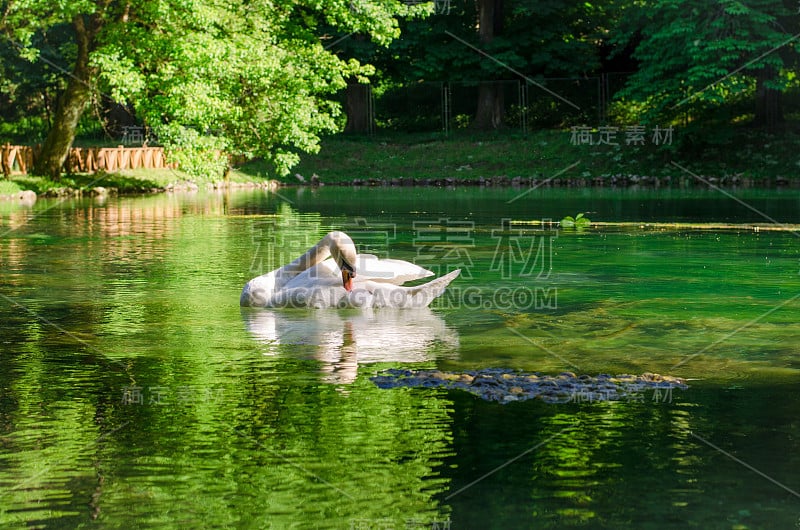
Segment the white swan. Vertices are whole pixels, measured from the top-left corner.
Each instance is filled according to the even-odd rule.
[[[410,308],[415,307],[427,307],[431,301],[442,294],[449,283],[461,273],[459,269],[425,284],[411,287],[402,286],[404,282],[433,276],[432,272],[405,261],[389,259],[381,260],[369,254],[357,255],[355,245],[350,237],[343,232],[335,231],[329,233],[303,255],[286,265],[249,281],[243,288],[240,299],[240,306],[267,307],[309,307],[313,308],[376,307]]]

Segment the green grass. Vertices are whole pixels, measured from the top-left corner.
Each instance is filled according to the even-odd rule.
[[[16,182],[7,180],[0,180],[0,196],[5,195],[11,195],[19,192],[23,190]]]
[[[13,193],[25,189],[32,190],[38,194],[44,194],[52,190],[64,187],[89,191],[94,187],[116,188],[120,194],[145,193],[155,190],[160,190],[171,184],[190,181],[200,184],[207,182],[222,181],[221,177],[214,179],[200,179],[188,175],[178,170],[166,169],[137,169],[108,173],[63,175],[59,181],[55,181],[42,177],[27,175],[12,176],[10,180],[0,180],[0,195]],[[233,169],[228,176],[231,183],[259,182],[263,179]],[[12,191],[4,192],[5,187]]]
[[[302,175],[307,180],[316,173],[324,183],[346,182],[355,179],[389,179],[402,177],[424,179],[452,178],[456,180],[486,178],[498,176],[550,178],[557,174],[563,179],[590,178],[613,175],[667,176],[693,178],[672,163],[678,164],[696,174],[711,177],[737,176],[757,181],[779,177],[797,179],[800,174],[800,134],[790,132],[771,135],[748,129],[735,130],[715,146],[705,139],[682,138],[682,148],[677,145],[682,130],[675,128],[675,145],[657,146],[649,143],[643,146],[626,146],[622,130],[617,135],[618,146],[572,145],[570,130],[541,130],[526,135],[509,133],[497,134],[456,133],[446,137],[440,134],[401,134],[365,136],[337,135],[323,139],[320,153],[313,155],[305,154],[290,175],[281,179],[288,183],[297,183],[294,173]],[[254,176],[269,174],[264,164],[254,161],[242,166],[241,171]]]
[[[446,137],[438,133],[417,134],[335,135],[323,139],[319,154],[303,154],[300,162],[288,176],[278,179],[293,184],[300,182],[294,175],[301,174],[307,183],[315,173],[324,182],[333,183],[372,179],[387,180],[398,178],[467,180],[500,176],[547,179],[589,179],[611,175],[668,176],[692,179],[692,174],[708,177],[736,176],[756,182],[765,182],[779,177],[800,181],[800,132],[789,131],[773,134],[742,127],[725,129],[715,136],[705,137],[675,128],[673,145],[657,146],[651,143],[641,146],[626,146],[622,130],[617,135],[618,146],[599,145],[572,145],[570,130],[540,130],[525,135],[511,132],[479,133],[459,130]],[[28,188],[40,194],[55,188],[69,187],[86,191],[98,186],[117,188],[120,193],[140,193],[163,188],[172,183],[191,181],[201,184],[222,178],[197,179],[177,170],[128,170],[114,173],[65,175],[59,182],[32,176],[16,176],[9,180],[0,180],[0,194],[9,194]],[[260,182],[267,178],[276,178],[262,161],[254,160],[230,172],[229,179],[233,183]]]

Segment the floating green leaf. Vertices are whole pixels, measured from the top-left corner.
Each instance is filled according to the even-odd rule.
[[[563,228],[573,228],[580,229],[589,227],[591,225],[591,221],[589,218],[585,217],[583,213],[578,213],[575,217],[569,216],[564,217],[560,222],[560,226]]]

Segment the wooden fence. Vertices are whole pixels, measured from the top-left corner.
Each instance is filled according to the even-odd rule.
[[[67,172],[74,173],[93,173],[99,171],[114,171],[143,168],[152,169],[175,168],[176,164],[167,164],[163,147],[127,147],[120,146],[113,148],[102,147],[80,148],[71,148],[70,152],[64,165]],[[34,166],[41,146],[14,146],[7,144],[0,146],[0,164],[4,176],[27,174]]]

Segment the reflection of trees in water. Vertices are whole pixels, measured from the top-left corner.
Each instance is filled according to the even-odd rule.
[[[253,217],[250,226],[250,250],[252,254],[249,263],[248,275],[257,276],[278,268],[292,261],[304,253],[311,247],[317,243],[327,230],[323,225],[321,217],[318,213],[299,213],[286,203],[281,201],[276,207],[274,213]]]
[[[543,404],[537,400],[509,405],[489,403],[466,394],[454,393],[453,418],[453,450],[458,456],[451,464],[447,459],[442,469],[456,491],[488,473],[493,473],[452,498],[453,528],[495,526],[502,528],[523,528],[535,521],[537,528],[561,528],[579,526],[639,527],[655,520],[667,520],[673,516],[677,502],[693,503],[704,493],[696,481],[710,470],[711,462],[697,454],[706,452],[691,440],[690,431],[697,426],[690,413],[698,405],[692,402],[652,403],[595,402],[591,404]]]
[[[103,237],[104,258],[113,259],[146,259],[159,256],[164,245],[158,241],[164,239],[172,240],[171,234],[181,229],[181,225],[175,221],[186,217],[207,216],[219,217],[225,214],[227,199],[223,193],[208,193],[198,196],[187,194],[163,194],[153,197],[133,199],[103,199],[75,211],[75,224],[85,226],[84,235]]]
[[[240,406],[233,417],[242,439],[235,445],[253,448],[249,465],[244,468],[250,481],[255,480],[271,506],[270,522],[278,527],[289,526],[299,518],[316,522],[323,513],[331,527],[351,528],[353,521],[371,521],[371,527],[391,520],[395,528],[405,528],[408,521],[445,521],[450,509],[439,502],[450,481],[441,477],[439,471],[445,457],[451,456],[451,402],[444,393],[431,394],[384,391],[373,385],[366,376],[345,385],[347,370],[343,365],[352,362],[359,328],[345,318],[339,337],[338,356],[330,362],[322,361],[323,375],[318,372],[320,350],[312,337],[301,339],[302,325],[289,333],[298,342],[269,346],[262,356],[255,352],[254,365],[261,368],[236,375]],[[297,491],[302,491],[302,502],[298,502]],[[320,384],[320,378],[325,381],[340,384]]]

